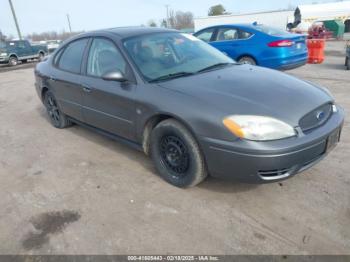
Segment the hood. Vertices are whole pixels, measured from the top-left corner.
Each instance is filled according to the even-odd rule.
[[[251,115],[259,115],[270,116],[284,121],[293,126],[297,126],[300,119],[308,113],[320,106],[333,100],[325,90],[286,74],[278,71],[260,67],[247,65],[234,65],[226,68],[160,83],[160,85],[166,88],[189,95],[221,111],[226,115],[238,114]]]

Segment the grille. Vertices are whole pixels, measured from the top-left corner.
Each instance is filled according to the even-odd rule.
[[[265,178],[271,178],[271,179],[277,176],[281,176],[286,174],[292,169],[286,168],[282,169],[276,170],[262,170],[258,171],[258,175]]]
[[[307,131],[311,129],[315,128],[321,125],[326,122],[332,113],[332,104],[328,103],[319,107],[307,114],[299,121],[299,125],[302,130],[303,131]]]

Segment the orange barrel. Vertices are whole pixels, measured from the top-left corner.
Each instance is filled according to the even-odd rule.
[[[307,39],[308,55],[308,63],[313,64],[321,64],[324,60],[324,54],[325,40],[323,39],[309,39],[308,41]]]

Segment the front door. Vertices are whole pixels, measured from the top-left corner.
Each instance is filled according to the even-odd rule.
[[[82,78],[83,94],[83,114],[84,122],[93,126],[130,140],[135,140],[135,106],[133,98],[135,85],[130,82],[124,83],[113,81],[108,81],[101,79],[105,74],[113,72],[117,70],[121,71],[124,75],[128,75],[130,72],[129,66],[114,43],[110,40],[106,38],[95,38],[91,44],[86,67],[86,75]]]

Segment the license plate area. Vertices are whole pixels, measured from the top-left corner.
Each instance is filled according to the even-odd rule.
[[[338,143],[340,139],[340,135],[341,131],[339,127],[338,129],[332,132],[327,139],[326,152],[328,152],[332,150]]]

